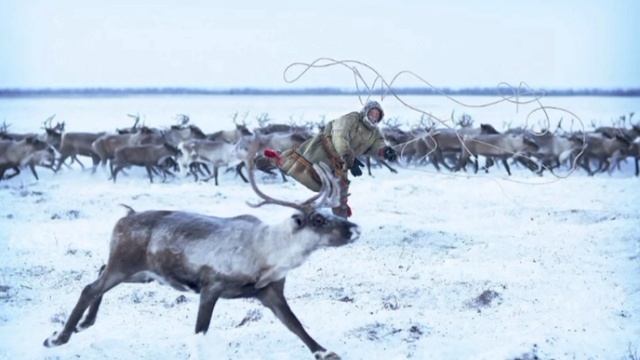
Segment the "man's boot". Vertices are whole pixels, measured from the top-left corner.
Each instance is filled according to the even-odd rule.
[[[347,203],[348,197],[349,182],[346,178],[342,178],[339,180],[340,190],[340,204],[338,207],[332,208],[333,214],[345,218],[351,217],[352,213],[351,209]]]

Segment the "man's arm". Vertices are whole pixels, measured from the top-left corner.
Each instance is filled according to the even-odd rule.
[[[352,134],[351,133],[354,125],[357,120],[357,113],[351,113],[341,117],[333,122],[331,134],[332,142],[337,153],[345,163],[345,168],[350,168],[352,167],[355,155],[351,147]]]
[[[366,154],[372,156],[382,156],[382,152],[385,147],[387,147],[387,143],[386,143],[382,134],[379,129],[376,129],[376,138],[372,146],[367,150]]]
[[[379,129],[376,129],[377,136],[374,144],[370,147],[366,153],[368,155],[381,157],[387,160],[394,161],[397,156],[396,151],[386,143],[382,134]]]

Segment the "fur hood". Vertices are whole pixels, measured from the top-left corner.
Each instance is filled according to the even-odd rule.
[[[367,127],[371,128],[375,128],[378,124],[382,122],[384,118],[384,112],[380,104],[376,101],[368,101],[366,105],[363,108],[361,112],[362,117],[364,122]],[[374,123],[369,120],[367,116],[368,112],[372,109],[374,109],[374,108],[378,109],[381,113],[380,120],[378,123]]]

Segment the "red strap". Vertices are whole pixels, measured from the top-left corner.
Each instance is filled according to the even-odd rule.
[[[278,162],[281,158],[280,153],[276,150],[270,148],[266,148],[263,153],[267,158],[276,159]]]
[[[271,161],[275,163],[276,166],[281,166],[284,159],[282,158],[280,153],[276,150],[270,148],[266,148],[263,152],[264,156],[271,160]]]

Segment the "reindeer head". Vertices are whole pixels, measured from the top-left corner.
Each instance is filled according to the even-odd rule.
[[[64,132],[65,122],[59,123],[59,122],[54,126],[51,125],[52,121],[55,116],[55,114],[50,117],[44,122],[44,129],[46,133],[46,142],[57,147],[60,145],[62,134]]]
[[[191,137],[197,139],[202,139],[206,138],[206,136],[204,132],[198,127],[194,125],[188,125],[188,128],[190,132]]]
[[[340,189],[337,178],[333,176],[330,169],[326,164],[314,165],[313,167],[321,179],[322,183],[321,189],[317,194],[306,200],[298,203],[275,199],[263,193],[256,184],[253,172],[255,155],[259,145],[254,143],[251,147],[248,158],[249,178],[253,190],[263,201],[256,204],[248,204],[253,207],[258,207],[269,204],[293,208],[297,211],[291,216],[288,222],[292,236],[301,236],[316,242],[318,247],[335,246],[341,246],[355,241],[359,236],[360,232],[357,225],[341,217],[335,215],[331,212],[330,208],[339,206]]]
[[[240,136],[248,136],[252,135],[252,133],[248,128],[246,124],[235,124],[236,128],[236,130]]]

